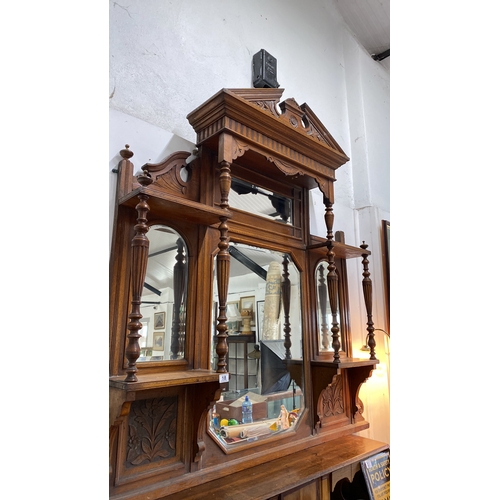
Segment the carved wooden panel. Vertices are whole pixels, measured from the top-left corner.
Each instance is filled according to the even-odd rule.
[[[169,458],[176,457],[176,433],[177,411],[178,402],[176,397],[165,397],[136,401],[132,404],[129,416],[128,437],[126,456],[126,467],[128,468]]]
[[[318,414],[321,419],[324,418],[332,417],[343,414],[345,412],[344,403],[343,380],[342,375],[336,375],[331,384],[327,386],[325,390],[321,394],[318,403]]]
[[[152,186],[155,190],[160,188],[161,192],[168,193],[195,201],[199,199],[200,186],[198,162],[196,159],[188,164],[186,160],[192,154],[184,151],[179,151],[169,156],[160,163],[147,163],[141,167],[145,171],[151,175],[153,181]]]

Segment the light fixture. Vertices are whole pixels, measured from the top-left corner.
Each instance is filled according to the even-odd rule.
[[[260,350],[260,346],[257,344],[254,345],[254,349],[253,351],[249,353],[247,357],[251,359],[260,359],[261,355]]]
[[[368,338],[369,334],[367,334],[365,340],[365,345],[363,345],[360,349],[360,351],[370,352],[370,348],[368,345]],[[374,331],[380,331],[384,332],[390,339],[390,334],[385,331],[386,330],[380,329],[374,329]]]

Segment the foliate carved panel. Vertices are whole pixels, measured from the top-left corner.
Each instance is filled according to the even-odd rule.
[[[234,160],[243,155],[249,149],[249,145],[245,143],[239,141],[235,139],[233,139],[233,141],[232,160]]]
[[[344,408],[343,393],[343,379],[342,375],[336,375],[332,381],[321,394],[318,403],[318,413],[320,418],[327,417],[331,417],[343,414],[345,412]]]
[[[149,175],[156,186],[176,195],[185,195],[189,181],[192,175],[192,171],[191,166],[186,163],[187,158],[192,154],[190,152],[180,151],[169,156],[159,163],[147,163],[140,168]]]
[[[126,464],[127,468],[170,458],[176,456],[176,428],[178,401],[177,397],[165,397],[136,401],[132,404],[129,417],[129,430],[126,457]]]
[[[278,159],[272,156],[267,156],[267,160],[275,164],[284,174],[289,176],[296,175],[302,175],[305,173],[302,171],[297,167],[291,164]]]
[[[156,183],[159,187],[164,189],[181,195],[185,194],[186,190],[187,183],[182,180],[181,173],[181,166],[178,166],[174,169],[173,169],[159,177]],[[190,171],[187,167],[186,170],[189,176]]]
[[[318,130],[310,123],[305,119],[304,118],[304,122],[309,126],[306,129],[306,133],[321,142],[325,143],[324,139]]]
[[[280,100],[263,100],[259,101],[253,101],[254,103],[262,109],[266,111],[271,113],[273,115],[278,118],[280,117],[279,113],[277,112],[277,108],[279,101]]]

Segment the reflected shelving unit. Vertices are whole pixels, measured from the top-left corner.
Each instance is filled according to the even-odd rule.
[[[253,351],[255,343],[255,333],[248,335],[238,335],[228,336],[227,340],[228,346],[228,371],[230,375],[230,379],[228,387],[228,391],[235,391],[257,387],[258,365],[258,359],[252,358],[248,359],[248,355]]]

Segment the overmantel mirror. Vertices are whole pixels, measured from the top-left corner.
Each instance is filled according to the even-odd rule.
[[[113,498],[161,497],[174,486],[182,499],[198,480],[202,488],[215,477],[241,485],[243,471],[248,480],[263,463],[294,459],[302,453],[301,465],[311,460],[305,448],[327,445],[328,454],[336,439],[368,428],[358,396],[360,385],[369,377],[376,363],[367,244],[355,249],[333,238],[333,207],[335,171],[349,159],[306,104],[300,106],[291,98],[279,103],[283,89],[223,89],[187,116],[197,135],[195,152],[178,151],[156,164],[146,163],[136,175],[131,159],[133,154],[127,145],[120,153],[110,270],[110,480]],[[369,359],[351,359],[345,259],[362,257],[363,289],[367,311]],[[309,190],[318,188],[323,193],[325,236],[311,236]],[[337,448],[347,466],[355,463],[362,451],[349,440]],[[242,417],[246,396],[252,404],[252,422]],[[331,474],[330,464],[321,473]]]

